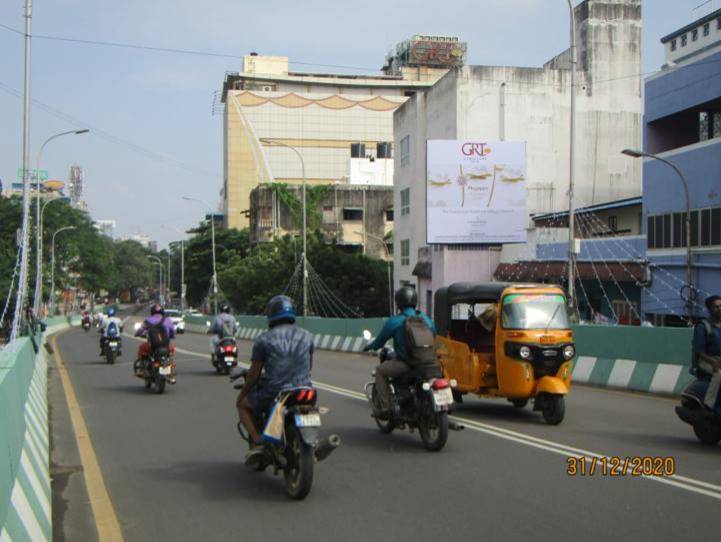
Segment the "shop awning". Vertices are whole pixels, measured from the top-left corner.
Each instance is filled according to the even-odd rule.
[[[494,275],[497,280],[530,281],[537,281],[547,279],[563,279],[567,277],[567,261],[539,261],[535,260],[515,263],[500,263]],[[644,281],[644,265],[638,262],[598,262],[576,261],[577,275],[581,280],[595,280],[625,282]]]

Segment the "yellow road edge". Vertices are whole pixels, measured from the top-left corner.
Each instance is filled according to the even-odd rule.
[[[80,406],[57,344],[55,335],[52,339],[55,361],[61,380],[71,419],[84,473],[84,479],[93,513],[100,542],[123,542],[123,536],[117,516],[105,483],[94,449],[88,429],[81,411]]]

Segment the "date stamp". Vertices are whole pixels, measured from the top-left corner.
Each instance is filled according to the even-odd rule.
[[[604,476],[613,477],[632,476],[636,477],[647,476],[666,477],[676,475],[676,461],[675,457],[649,456],[633,456],[625,457],[615,456],[603,457],[569,456],[566,460],[567,465],[566,472],[568,476]]]

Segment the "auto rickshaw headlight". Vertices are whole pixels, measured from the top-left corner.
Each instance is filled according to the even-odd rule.
[[[456,379],[450,379],[450,387],[453,388],[457,387],[458,384]]]
[[[570,345],[567,345],[563,350],[563,355],[566,360],[569,360],[573,358],[575,354],[575,350],[574,346]]]
[[[522,359],[529,359],[532,357],[532,353],[530,347],[526,346],[523,346],[519,349],[519,353]]]

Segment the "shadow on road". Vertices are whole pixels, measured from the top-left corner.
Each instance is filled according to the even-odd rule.
[[[479,421],[494,421],[492,420],[504,421],[521,422],[526,423],[531,422],[540,425],[546,425],[540,412],[533,412],[530,404],[523,409],[517,408],[506,402],[483,402],[476,401],[457,405],[454,409],[453,415],[479,418]]]

